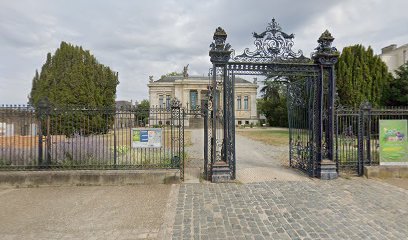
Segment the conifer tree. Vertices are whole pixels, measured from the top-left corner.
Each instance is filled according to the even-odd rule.
[[[37,70],[33,79],[31,91],[29,97],[29,102],[32,106],[37,107],[39,102],[43,99],[47,98],[51,106],[58,107],[65,107],[69,106],[73,107],[90,108],[110,107],[114,109],[115,103],[116,88],[118,84],[118,75],[108,67],[100,64],[92,54],[88,50],[84,50],[79,46],[74,46],[65,42],[61,42],[60,47],[56,50],[54,54],[48,53],[46,60],[39,74]],[[92,119],[89,129],[94,132],[107,131],[106,126],[111,120],[105,116],[100,116],[94,115]],[[60,130],[65,134],[70,135],[77,131],[80,127],[72,123],[67,123],[66,130]],[[79,119],[81,116],[75,116]]]
[[[392,76],[388,73],[386,64],[376,55],[375,56],[371,47],[366,48],[361,45],[352,45],[354,46],[345,47],[342,52],[336,65],[337,87],[340,103],[346,106],[357,107],[364,101],[368,101],[372,103],[373,106],[378,106],[383,104],[383,90],[390,80]]]

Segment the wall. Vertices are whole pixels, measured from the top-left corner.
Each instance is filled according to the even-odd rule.
[[[386,64],[388,68],[388,71],[393,74],[394,78],[395,76],[395,70],[408,61],[408,44],[403,45],[397,48],[395,44],[391,45],[383,48],[380,57]]]

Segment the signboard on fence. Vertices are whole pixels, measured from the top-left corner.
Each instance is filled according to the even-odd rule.
[[[379,138],[380,142],[380,165],[408,165],[408,157],[407,120],[380,120],[379,124],[380,130],[380,134]]]
[[[160,148],[162,143],[162,129],[160,128],[132,128],[132,147],[135,148]]]

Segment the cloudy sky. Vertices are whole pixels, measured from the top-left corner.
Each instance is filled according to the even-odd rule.
[[[40,70],[48,52],[54,53],[62,40],[89,49],[101,63],[120,73],[117,100],[140,100],[148,97],[147,81],[150,74],[156,79],[169,72],[182,70],[183,66],[189,64],[189,75],[207,75],[210,65],[208,52],[214,30],[219,26],[223,27],[229,35],[227,40],[239,54],[247,47],[253,48],[252,32],[262,32],[274,16],[285,32],[295,34],[294,50],[301,49],[307,57],[317,45],[316,40],[326,28],[336,37],[334,44],[340,51],[344,46],[360,43],[366,46],[371,45],[376,53],[380,53],[382,47],[395,43],[399,45],[408,43],[408,0],[331,0],[297,1],[255,0],[251,1],[241,0],[209,0],[195,1],[191,0],[147,1],[128,0],[118,1],[41,0],[23,1],[0,0],[0,104],[26,103],[31,86],[31,82],[36,69]]]

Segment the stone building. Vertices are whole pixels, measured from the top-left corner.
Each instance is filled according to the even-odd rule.
[[[136,101],[134,105],[132,101],[116,101],[115,103],[116,107],[115,120],[115,126],[118,128],[129,128],[134,126],[135,124],[135,114],[131,110],[136,108],[137,104],[137,102]]]
[[[200,76],[188,76],[188,74],[177,76],[167,76],[155,81],[151,77],[148,85],[150,106],[165,108],[170,106],[171,99],[175,98],[179,100],[184,108],[191,110],[201,107],[201,101],[207,99],[208,87],[210,85],[210,81],[208,77]],[[256,80],[252,83],[244,79],[236,77],[235,80],[235,125],[254,124],[258,123],[256,99],[257,91],[257,85]],[[222,105],[222,90],[219,97],[220,101],[219,105]],[[191,120],[184,125],[189,125]]]
[[[408,61],[408,44],[403,45],[399,47],[398,48],[396,44],[393,44],[386,47],[382,48],[382,53],[381,51],[380,57],[386,64],[388,67],[389,72],[393,74],[394,77],[395,75],[395,70],[397,69]]]

